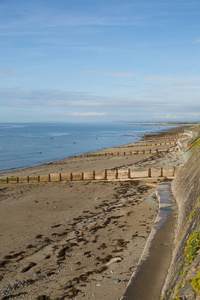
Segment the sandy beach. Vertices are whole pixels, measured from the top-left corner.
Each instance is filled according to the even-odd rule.
[[[149,180],[115,181],[107,182],[103,181],[71,182],[55,182],[27,184],[0,184],[0,238],[1,242],[0,255],[0,293],[1,299],[98,299],[113,300],[120,299],[132,274],[136,267],[157,214],[158,208],[154,185],[164,179],[151,179],[152,186],[145,185]],[[56,162],[0,174],[0,177],[39,174],[45,174],[57,172],[77,172],[131,167],[142,168],[153,166],[179,166],[184,162],[178,150],[174,152],[115,157],[102,157],[72,158]],[[149,140],[161,140],[168,137],[177,132],[182,132],[184,128],[180,127],[168,132],[150,136]],[[130,149],[130,145],[124,145],[121,149]],[[105,151],[117,151],[116,147]],[[140,149],[144,148],[141,141]]]

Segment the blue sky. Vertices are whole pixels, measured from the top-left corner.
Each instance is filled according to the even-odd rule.
[[[196,0],[187,1],[171,0],[166,1],[154,0],[53,0],[0,0],[0,122],[77,122],[142,121],[200,121],[200,2]]]

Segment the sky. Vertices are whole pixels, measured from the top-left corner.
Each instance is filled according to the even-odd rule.
[[[165,1],[155,0],[22,0],[0,0],[0,122],[122,122],[193,122],[200,121],[200,0],[171,0]]]

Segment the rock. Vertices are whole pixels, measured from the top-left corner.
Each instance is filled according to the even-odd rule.
[[[189,299],[188,297],[190,297],[190,299],[191,300],[195,299],[195,295],[193,287],[189,284],[185,286],[180,289],[178,295],[180,297],[187,296],[187,300],[188,299]],[[193,297],[194,295],[194,299]]]
[[[95,201],[101,198],[99,197],[95,197],[94,200]]]
[[[112,264],[112,263],[119,262],[123,259],[119,257],[114,257],[113,259],[112,257],[108,263],[106,263],[106,266],[108,266]]]
[[[117,284],[121,282],[121,280],[119,279],[117,279],[113,281],[115,282],[113,283]]]
[[[99,283],[97,283],[96,286],[101,286],[101,284]]]

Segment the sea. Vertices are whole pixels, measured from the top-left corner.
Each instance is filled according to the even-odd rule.
[[[116,123],[102,124],[89,124],[50,123],[0,123],[0,172],[2,172],[29,167],[50,162],[64,159],[74,155],[78,155],[106,148],[135,142],[140,140],[143,134],[169,129],[172,126],[163,126],[152,124],[131,124],[120,122]]]

